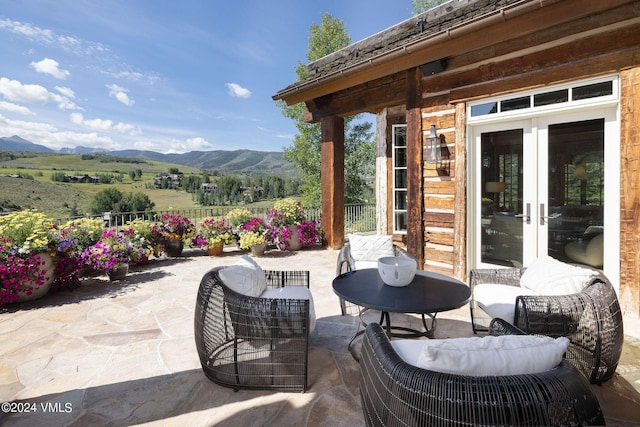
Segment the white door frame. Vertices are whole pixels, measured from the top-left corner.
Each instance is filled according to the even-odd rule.
[[[523,158],[527,156],[532,148],[536,150],[533,155],[540,161],[536,164],[538,180],[535,184],[543,189],[533,188],[530,183],[526,183],[523,196],[526,202],[530,199],[532,204],[531,215],[531,225],[525,224],[523,228],[523,237],[527,243],[535,242],[535,248],[543,252],[547,250],[548,231],[546,226],[540,226],[539,197],[547,204],[548,150],[548,126],[552,124],[588,120],[596,118],[604,118],[604,155],[605,159],[604,208],[604,222],[606,231],[604,235],[604,273],[619,291],[620,265],[620,131],[619,106],[616,92],[616,100],[609,99],[569,108],[547,109],[543,111],[530,111],[526,114],[508,117],[489,117],[485,120],[474,119],[468,126],[468,175],[467,196],[469,203],[467,223],[469,227],[467,244],[468,250],[467,264],[469,269],[487,266],[480,263],[480,239],[481,227],[479,222],[481,201],[480,157],[481,157],[479,138],[483,132],[521,128],[524,129],[523,144]],[[523,256],[525,266],[539,254],[530,252],[525,244]],[[491,264],[492,269],[498,267]]]

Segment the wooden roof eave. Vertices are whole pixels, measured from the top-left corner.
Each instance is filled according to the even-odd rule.
[[[522,20],[508,32],[493,31],[494,35],[501,34],[504,39],[527,34],[540,29],[570,21],[581,16],[585,16],[628,3],[630,0],[610,0],[606,2],[588,2],[579,8],[575,8],[575,2],[569,1],[551,0],[546,2],[534,1],[526,1],[498,10],[469,22],[437,33],[427,38],[415,41],[349,66],[291,85],[273,96],[273,100],[283,100],[289,105],[309,101],[377,79],[434,61],[447,56],[461,53],[465,50],[482,48],[487,44],[496,42],[496,37],[477,37],[477,33],[496,25],[505,23],[523,15],[538,11],[544,8],[556,8],[558,13],[547,13],[544,20],[530,19]]]

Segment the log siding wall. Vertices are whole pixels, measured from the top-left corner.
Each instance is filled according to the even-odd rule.
[[[455,173],[456,109],[452,104],[439,106],[423,106],[421,110],[423,135],[422,134],[423,149],[426,149],[425,141],[429,136],[430,125],[435,124],[439,135],[443,135],[447,144],[448,153],[443,153],[443,169],[438,170],[433,164],[426,163],[426,155],[423,167],[423,194],[424,212],[423,216],[424,234],[424,269],[454,276],[454,265],[455,259],[454,252],[455,232],[454,221],[456,201],[455,188]]]

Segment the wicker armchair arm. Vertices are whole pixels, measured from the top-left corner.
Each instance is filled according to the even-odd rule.
[[[506,268],[502,269],[471,269],[469,278],[471,290],[476,285],[485,283],[500,284],[514,286],[520,286],[520,278],[525,270],[518,268]]]
[[[489,326],[489,335],[495,336],[510,335],[526,335],[526,333],[520,329],[503,319],[499,318],[493,318]]]

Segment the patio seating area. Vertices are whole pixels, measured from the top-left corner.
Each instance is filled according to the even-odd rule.
[[[359,367],[346,346],[360,324],[357,316],[342,316],[339,300],[332,288],[339,251],[316,248],[295,252],[268,251],[263,257],[255,258],[262,268],[272,270],[309,270],[317,324],[310,337],[308,367],[308,387],[305,393],[292,393],[267,390],[234,390],[211,382],[201,368],[194,338],[194,314],[200,281],[211,268],[234,264],[243,252],[227,248],[221,256],[209,256],[202,250],[186,250],[182,257],[151,261],[147,266],[133,267],[125,280],[111,283],[105,276],[88,279],[74,292],[60,292],[32,302],[3,306],[0,312],[0,401],[14,403],[0,413],[0,426],[164,425],[220,426],[229,425],[258,426],[365,426],[359,391]],[[592,385],[608,426],[636,426],[640,422],[640,321],[633,318],[624,318],[625,339],[621,358],[613,378],[601,385]],[[473,337],[469,306],[441,313],[435,338]],[[394,323],[417,329],[423,327],[420,316],[392,314]],[[373,323],[379,321],[379,314],[367,313]]]

